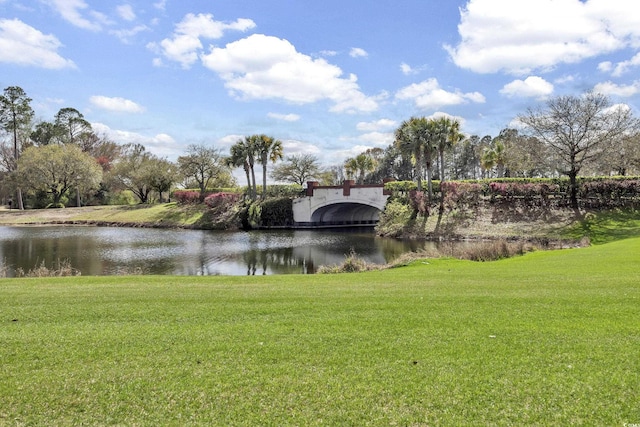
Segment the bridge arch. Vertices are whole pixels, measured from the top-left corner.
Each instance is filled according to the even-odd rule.
[[[384,189],[384,185],[355,185],[353,181],[345,181],[342,186],[320,186],[315,182],[309,182],[306,192],[306,196],[294,199],[293,204],[294,224],[298,227],[349,226],[369,226],[377,223],[384,208],[389,195]]]
[[[311,214],[311,223],[318,225],[372,225],[378,222],[381,210],[377,207],[366,204],[346,202],[347,203],[334,203],[319,207]]]

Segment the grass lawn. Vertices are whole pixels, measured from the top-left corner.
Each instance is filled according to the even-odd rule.
[[[405,267],[378,272],[339,275],[240,277],[91,277],[48,279],[0,279],[0,425],[261,425],[416,426],[449,425],[576,425],[621,426],[640,422],[640,239],[634,238],[587,248],[535,253],[496,262],[477,263],[447,259],[419,261]]]

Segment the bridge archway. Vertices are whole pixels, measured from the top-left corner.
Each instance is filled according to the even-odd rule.
[[[348,203],[336,203],[323,206],[317,209],[311,214],[311,223],[318,225],[373,225],[378,222],[381,210],[375,206],[359,203],[346,202]]]

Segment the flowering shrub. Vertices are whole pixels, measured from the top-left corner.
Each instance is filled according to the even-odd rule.
[[[227,206],[231,204],[234,204],[240,200],[241,195],[237,193],[220,192],[211,194],[204,199],[204,203],[210,208],[216,208],[222,206]]]
[[[448,209],[461,208],[478,205],[484,191],[483,187],[480,183],[460,182],[454,182],[449,181],[440,183],[440,189],[444,198],[444,206]]]
[[[173,194],[174,199],[180,204],[195,204],[199,203],[200,193],[196,191],[186,190],[176,190]]]
[[[531,206],[538,204],[547,205],[550,195],[558,194],[559,186],[555,184],[544,182],[523,183],[513,182],[491,182],[489,185],[489,190],[492,200],[497,196],[506,201],[513,201],[517,199],[526,205]]]

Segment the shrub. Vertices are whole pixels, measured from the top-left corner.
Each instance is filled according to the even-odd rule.
[[[261,203],[260,222],[262,227],[285,226],[293,224],[293,204],[291,198],[287,197],[281,197],[274,199],[268,199]]]
[[[220,192],[208,195],[204,200],[204,202],[209,208],[213,209],[221,207],[225,207],[237,203],[241,199],[241,195],[237,193]]]
[[[484,191],[483,185],[479,183],[465,182],[458,182],[448,181],[441,183],[440,187],[444,198],[444,207],[450,210],[457,208],[474,207],[478,205]]]
[[[375,270],[379,270],[383,267],[369,263],[358,256],[352,248],[349,254],[345,255],[345,260],[341,264],[333,266],[320,266],[316,273],[321,274],[325,274],[348,273],[370,271]]]
[[[173,198],[180,204],[195,204],[199,203],[200,199],[200,194],[198,191],[186,190],[176,190],[173,194]]]

